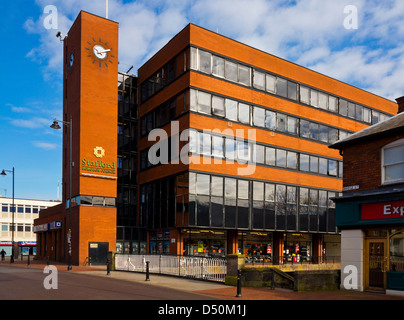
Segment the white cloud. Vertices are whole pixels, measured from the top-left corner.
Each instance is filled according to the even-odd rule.
[[[401,42],[404,36],[404,0],[386,0],[382,2],[375,0],[242,0],[145,0],[128,2],[121,0],[110,0],[109,18],[120,23],[120,50],[119,59],[125,72],[132,64],[135,71],[189,22],[196,24],[275,55],[318,71],[389,98],[404,94],[404,78],[400,76],[404,71]],[[47,30],[43,27],[44,15],[36,19],[28,19],[25,25],[27,32],[40,34],[40,45],[27,53],[28,57],[43,65],[46,78],[51,81],[55,77],[61,80],[62,64],[62,47],[55,37],[55,32]],[[81,9],[101,16],[105,16],[105,2],[77,0],[68,1],[56,0],[52,3],[57,7],[59,15],[59,28],[65,35]],[[355,30],[345,30],[344,25],[344,7],[351,4],[358,8],[359,29]],[[48,5],[49,0],[36,0],[41,9]]]
[[[39,141],[32,141],[32,144],[36,147],[41,149],[50,150],[54,150],[58,148],[59,148],[59,146],[58,144],[45,142]]]
[[[37,118],[27,119],[14,119],[10,121],[14,126],[31,129],[34,129],[43,128],[47,126],[49,127],[51,123],[50,119],[35,117]]]

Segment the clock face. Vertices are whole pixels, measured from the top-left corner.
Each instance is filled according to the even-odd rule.
[[[74,53],[71,53],[69,63],[70,61],[70,67],[73,67],[74,61]]]
[[[113,63],[113,59],[116,57],[113,54],[113,50],[108,44],[108,42],[103,42],[101,38],[97,39],[93,37],[92,40],[86,42],[89,45],[84,48],[88,51],[88,56],[91,60],[92,58],[92,63],[94,64],[98,63],[99,67],[104,67],[102,66],[108,67],[108,65]]]

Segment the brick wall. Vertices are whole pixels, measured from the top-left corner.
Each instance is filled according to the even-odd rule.
[[[404,133],[387,137],[360,143],[360,144],[355,145],[344,148],[343,153],[344,187],[359,186],[359,190],[369,190],[378,188],[382,183],[382,158],[381,149],[388,144],[397,140],[404,138]]]

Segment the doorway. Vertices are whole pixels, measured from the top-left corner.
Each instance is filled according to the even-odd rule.
[[[108,242],[104,243],[97,242],[97,243],[93,242],[89,242],[89,257],[91,265],[106,265],[107,259],[108,258],[109,244]]]
[[[366,284],[365,288],[369,290],[385,290],[386,286],[386,280],[387,261],[388,263],[387,254],[388,256],[386,239],[368,239],[366,242],[366,249],[365,260],[366,272],[365,274]]]

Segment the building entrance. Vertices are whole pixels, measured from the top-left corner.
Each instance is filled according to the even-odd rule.
[[[91,262],[91,265],[105,265],[107,261],[109,248],[109,244],[108,242],[104,243],[97,243],[91,242],[93,243],[89,243],[89,258]]]
[[[382,239],[368,239],[366,242],[366,247],[367,255],[366,253],[367,275],[367,284],[366,289],[375,290],[385,290],[386,286],[385,280],[385,276],[387,268],[388,259],[387,254],[387,249],[386,240]]]

